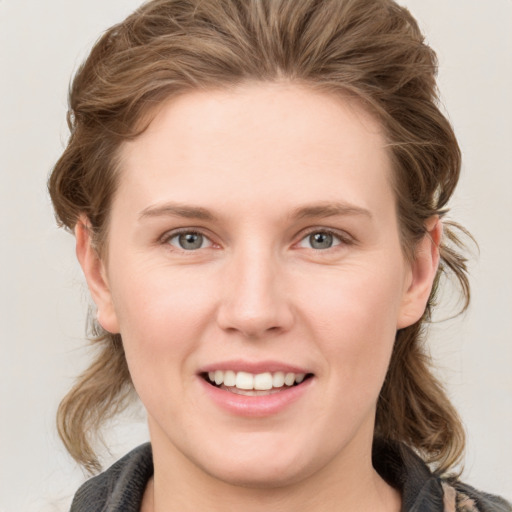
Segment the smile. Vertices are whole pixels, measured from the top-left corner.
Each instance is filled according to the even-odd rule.
[[[233,416],[249,418],[263,418],[275,415],[293,406],[295,402],[302,403],[306,396],[312,397],[312,390],[316,389],[317,376],[304,366],[296,366],[277,360],[254,361],[240,360],[231,360],[209,364],[201,368],[197,375],[205,397],[222,410]]]
[[[276,371],[278,372],[266,372],[255,374],[243,371],[236,372],[231,370],[216,370],[208,372],[204,375],[205,379],[211,384],[217,387],[230,392],[243,395],[256,396],[266,395],[279,392],[283,390],[300,384],[306,379],[312,375],[310,374]]]

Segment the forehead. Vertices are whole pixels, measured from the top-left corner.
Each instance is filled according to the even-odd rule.
[[[390,161],[380,124],[353,99],[340,97],[292,84],[269,83],[239,86],[234,89],[190,92],[162,103],[146,131],[136,139],[124,144],[120,153],[121,172],[118,196],[125,190],[136,191],[141,209],[149,203],[171,199],[188,202],[204,202],[216,205],[247,201],[258,198],[264,203],[310,202],[317,199],[358,203],[365,208],[376,196],[392,198]]]

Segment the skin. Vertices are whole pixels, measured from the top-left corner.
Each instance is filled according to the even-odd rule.
[[[396,330],[416,322],[423,313],[437,268],[441,223],[432,218],[427,225],[428,233],[416,248],[413,262],[407,262],[400,243],[390,162],[380,125],[355,102],[289,84],[248,84],[235,89],[189,93],[163,103],[147,131],[121,148],[121,176],[111,212],[106,255],[102,260],[91,245],[87,219],[82,217],[76,228],[77,251],[104,329],[121,333],[133,382],[147,411],[156,473],[146,492],[142,510],[166,511],[227,510],[313,511],[399,511],[400,495],[380,478],[371,465],[371,450],[376,404],[390,359]],[[274,415],[251,419],[227,412],[211,401],[197,372],[205,365],[234,359],[246,361],[279,361],[305,368],[314,375],[302,397]],[[205,243],[196,250],[182,250],[175,232],[180,229],[203,233]],[[333,246],[319,249],[311,245],[310,233],[333,232]]]

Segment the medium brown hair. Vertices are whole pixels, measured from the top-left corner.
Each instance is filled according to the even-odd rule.
[[[117,154],[122,143],[139,135],[151,120],[151,115],[163,100],[191,90],[230,87],[250,81],[289,81],[327,92],[354,96],[379,120],[385,131],[393,164],[399,222],[404,252],[411,256],[418,241],[426,235],[425,221],[433,215],[444,215],[460,173],[460,151],[450,124],[439,109],[436,85],[437,61],[410,13],[391,0],[152,0],[103,35],[75,76],[70,90],[68,119],[71,135],[67,146],[50,177],[49,188],[58,221],[72,231],[82,213],[88,217],[100,252],[105,243],[111,203],[119,177]],[[441,262],[425,313],[418,323],[398,331],[389,370],[377,405],[375,435],[409,444],[443,473],[460,459],[464,448],[464,432],[457,414],[429,366],[430,362],[423,345],[425,326],[431,315],[441,274],[450,271],[460,283],[466,307],[469,301],[467,270],[453,224],[445,223],[445,235],[440,246]],[[125,406],[132,389],[120,335],[104,332],[93,320],[92,334],[98,349],[96,358],[61,403],[58,413],[59,433],[71,456],[91,471],[99,468],[92,442],[102,423]]]

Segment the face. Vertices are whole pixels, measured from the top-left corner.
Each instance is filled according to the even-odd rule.
[[[189,93],[163,104],[146,133],[122,147],[120,185],[114,198],[109,228],[107,258],[92,264],[91,250],[82,260],[103,327],[121,333],[134,386],[147,410],[156,463],[164,459],[225,482],[258,486],[294,482],[368,458],[378,395],[386,373],[397,329],[418,320],[424,306],[431,272],[405,261],[399,238],[390,164],[380,126],[357,103],[291,85],[246,85],[233,90]]]

